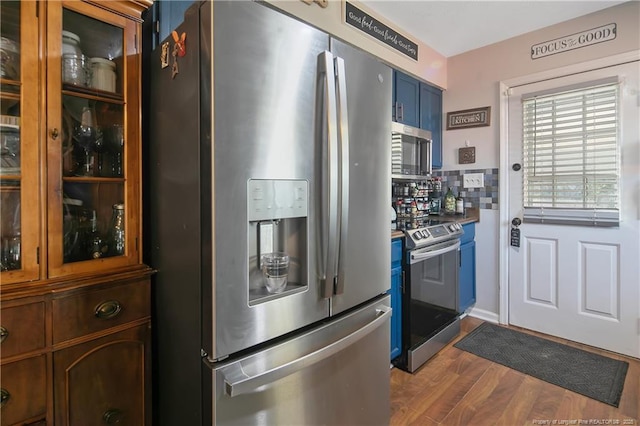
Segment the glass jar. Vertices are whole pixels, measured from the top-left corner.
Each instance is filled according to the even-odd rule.
[[[67,53],[62,55],[62,78],[63,82],[78,86],[87,86],[88,69],[85,56],[81,54],[79,55],[72,53]]]
[[[103,58],[95,57],[89,59],[91,73],[90,86],[96,89],[111,92],[115,92],[116,88],[116,65],[114,62]]]
[[[449,187],[447,192],[444,198],[444,212],[447,214],[454,214],[456,209],[456,198],[453,193],[451,187]]]
[[[62,55],[68,54],[72,55],[81,56],[82,52],[80,46],[80,39],[78,35],[69,31],[62,31]]]
[[[16,80],[19,78],[20,66],[20,49],[19,44],[15,41],[6,37],[0,37],[0,77],[8,79]]]
[[[125,254],[125,230],[124,203],[118,203],[113,205],[113,210],[108,244],[109,246],[110,255],[117,256]]]

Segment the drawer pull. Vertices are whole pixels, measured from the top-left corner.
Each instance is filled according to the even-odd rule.
[[[0,326],[0,343],[1,343],[9,336],[9,332],[4,326]]]
[[[121,410],[115,409],[110,409],[103,414],[103,417],[104,423],[109,425],[122,423],[124,419],[124,414]]]
[[[4,406],[9,400],[11,396],[9,392],[6,389],[2,388],[0,390],[0,406]]]
[[[99,304],[95,309],[95,317],[102,319],[110,319],[116,317],[121,311],[121,306],[119,302],[114,300],[109,300],[111,301],[106,301]]]

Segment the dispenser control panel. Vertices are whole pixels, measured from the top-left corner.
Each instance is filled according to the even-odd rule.
[[[248,183],[248,221],[254,221],[302,217],[308,217],[308,182],[305,180],[284,180],[250,179]]]

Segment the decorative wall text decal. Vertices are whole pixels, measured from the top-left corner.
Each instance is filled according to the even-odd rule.
[[[612,40],[616,38],[617,34],[617,25],[614,23],[599,27],[563,37],[533,45],[531,48],[531,58],[536,59],[551,55],[560,53]]]
[[[345,2],[345,22],[382,42],[415,60],[418,60],[418,44],[399,34],[394,30],[369,15],[348,2]]]

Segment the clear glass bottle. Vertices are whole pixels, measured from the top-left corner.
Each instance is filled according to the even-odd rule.
[[[113,212],[109,233],[109,251],[110,255],[115,256],[123,255],[125,252],[125,230],[124,203],[118,203],[113,205]]]
[[[453,193],[451,187],[449,187],[448,190],[445,195],[444,200],[444,210],[446,214],[454,214],[456,210],[456,198]]]
[[[90,224],[91,224],[90,232],[88,236],[87,243],[87,250],[90,259],[96,259],[102,257],[106,249],[103,238],[101,237],[97,227],[97,215],[95,210],[93,210]]]

